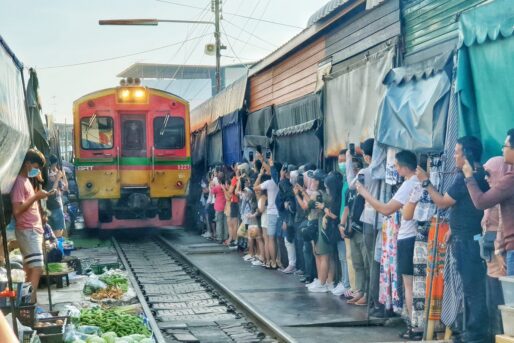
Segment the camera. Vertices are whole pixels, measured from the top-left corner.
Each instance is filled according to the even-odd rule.
[[[321,203],[323,203],[323,198],[321,194],[319,194],[318,196],[317,194],[316,201],[316,202]]]
[[[297,178],[297,184],[302,187],[304,187],[304,178],[303,174],[299,174]]]
[[[349,151],[351,156],[354,156],[355,154],[355,145],[354,143],[350,143],[349,146]]]
[[[365,178],[364,174],[358,174],[358,182],[363,185],[365,184]]]

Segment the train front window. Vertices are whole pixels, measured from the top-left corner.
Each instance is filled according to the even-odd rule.
[[[95,114],[90,117],[85,117],[81,119],[81,145],[83,149],[92,150],[113,149],[113,119],[110,117],[99,117]]]
[[[154,140],[154,144],[155,148],[160,149],[180,149],[184,148],[185,144],[185,122],[183,118],[177,117],[173,117],[169,115],[162,117],[156,117],[153,122]]]
[[[145,148],[144,131],[144,126],[142,121],[138,120],[126,120],[123,124],[123,145],[124,149],[131,150],[140,150]]]

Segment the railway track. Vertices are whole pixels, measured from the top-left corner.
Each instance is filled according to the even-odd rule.
[[[173,248],[171,243],[159,236],[136,241],[128,241],[113,239],[113,243],[135,289],[156,339],[159,342],[288,342],[295,341],[278,327],[257,313],[240,298],[207,274],[193,266],[186,257]]]

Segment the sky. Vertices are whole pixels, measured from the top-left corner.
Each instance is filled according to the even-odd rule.
[[[162,23],[157,26],[99,26],[98,19],[124,19],[147,18],[191,20],[213,20],[214,16],[210,9],[211,0],[0,0],[0,34],[24,65],[35,68],[38,74],[43,113],[53,114],[57,122],[72,122],[72,104],[74,100],[90,92],[119,85],[119,79],[115,76],[135,62],[185,64],[198,64],[215,65],[215,58],[204,54],[205,44],[214,42],[212,25]],[[222,65],[260,60],[289,40],[306,26],[309,17],[329,0],[223,0],[222,43],[228,47],[222,53]],[[232,14],[261,19],[256,20],[239,17]],[[289,25],[278,25],[266,21],[271,21]],[[87,63],[99,60],[103,62]],[[190,96],[194,100],[195,93]]]

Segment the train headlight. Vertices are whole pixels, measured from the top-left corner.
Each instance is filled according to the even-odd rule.
[[[123,100],[127,100],[130,96],[130,90],[126,89],[122,89],[120,93],[120,95]]]
[[[136,99],[140,99],[144,98],[145,94],[145,91],[141,89],[136,89],[134,92],[134,96]]]

